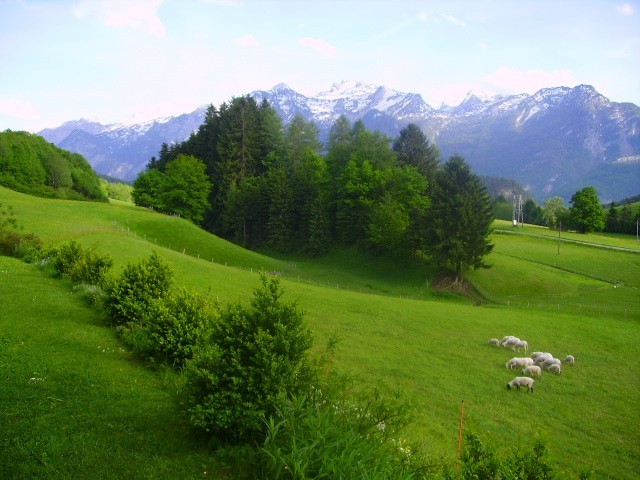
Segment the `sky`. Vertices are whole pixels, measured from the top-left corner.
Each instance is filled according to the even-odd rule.
[[[433,107],[459,104],[470,90],[490,94],[533,94],[540,88],[589,84],[613,101],[640,104],[640,0],[627,1],[603,0],[333,0],[0,0],[0,129],[36,131],[81,118],[109,123],[131,123],[186,113],[208,103],[217,106],[236,97],[284,83],[306,96],[331,89],[332,84],[345,80],[385,86],[403,92],[418,93]]]

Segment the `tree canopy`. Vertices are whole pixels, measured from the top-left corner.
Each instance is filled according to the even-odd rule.
[[[583,233],[588,233],[594,231],[599,231],[603,229],[605,225],[605,213],[602,207],[595,188],[593,187],[586,187],[572,195],[571,201],[572,205],[571,210],[571,218],[576,228]]]
[[[468,164],[459,156],[453,156],[444,165],[438,176],[433,201],[433,225],[434,241],[430,249],[437,264],[454,272],[457,280],[461,278],[464,272],[471,268],[475,269],[487,266],[483,258],[492,251],[493,247],[489,240],[490,228],[493,218],[490,198],[478,177],[472,173]]]
[[[27,132],[6,130],[0,133],[0,184],[12,189],[33,195],[56,198],[83,199],[106,201],[107,197],[101,188],[98,176],[86,159],[80,155],[58,148],[41,137]]]
[[[251,97],[239,97],[217,108],[209,107],[202,126],[184,142],[161,146],[158,159],[153,158],[136,180],[134,194],[135,203],[186,216],[196,207],[190,203],[199,191],[198,213],[190,218],[211,232],[249,248],[266,247],[280,251],[299,251],[318,255],[335,246],[350,245],[390,255],[425,259],[425,255],[432,255],[441,267],[453,269],[460,276],[468,269],[484,266],[483,258],[492,250],[487,238],[492,214],[486,190],[461,157],[452,158],[445,166],[440,165],[440,153],[415,124],[404,128],[396,140],[367,129],[362,119],[352,123],[343,115],[333,123],[326,146],[320,143],[316,125],[297,115],[286,127],[267,102],[257,103]],[[196,159],[202,160],[196,179],[186,175],[175,180],[176,171],[194,170]],[[449,212],[462,220],[458,226],[439,212]],[[202,201],[201,194],[209,190],[208,202]],[[188,166],[184,165],[186,156],[193,157]],[[456,193],[448,196],[450,182]]]

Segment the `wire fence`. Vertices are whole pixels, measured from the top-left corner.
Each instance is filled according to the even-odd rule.
[[[550,312],[576,313],[593,316],[616,316],[626,318],[640,318],[640,310],[626,307],[619,307],[608,305],[586,304],[577,304],[528,300],[529,301],[495,299],[479,286],[473,285],[477,292],[490,303],[494,305]],[[367,294],[411,300],[424,300],[427,296],[416,294],[396,294],[361,286],[355,287],[329,280],[325,281],[320,281],[299,275],[288,275],[284,272],[280,271],[267,270],[261,267],[250,267],[234,264],[234,268],[251,272],[259,272],[264,270],[267,275],[286,278],[291,281],[301,282],[309,285]],[[227,266],[229,262],[214,258],[201,257],[199,252],[192,253],[184,246],[167,244],[163,245],[158,243],[157,237],[152,238],[146,235],[139,235],[128,226],[120,224],[117,220],[112,220],[112,227],[119,232],[150,242],[161,247],[200,259]],[[594,278],[615,284],[613,280],[593,276]],[[290,263],[291,268],[296,268],[296,263]]]

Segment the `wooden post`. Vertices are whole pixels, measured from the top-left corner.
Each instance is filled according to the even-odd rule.
[[[462,441],[463,437],[463,431],[464,409],[464,400],[462,400],[461,405],[460,422],[459,431],[458,452],[458,456],[457,471],[459,471],[461,454]]]

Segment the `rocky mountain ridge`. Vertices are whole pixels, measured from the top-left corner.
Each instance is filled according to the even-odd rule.
[[[557,195],[568,198],[578,189],[588,185],[594,185],[604,201],[617,200],[637,193],[640,189],[640,107],[633,104],[612,102],[588,85],[546,88],[532,94],[489,96],[472,92],[457,106],[444,105],[436,109],[427,104],[419,94],[400,92],[384,86],[345,81],[335,84],[327,91],[307,97],[284,84],[250,93],[257,101],[268,100],[286,123],[298,114],[318,124],[322,140],[327,138],[331,125],[342,114],[353,122],[361,118],[369,129],[380,131],[394,138],[407,123],[416,123],[439,148],[444,159],[453,154],[461,154],[479,174],[512,178],[520,182],[539,200]],[[132,181],[153,155],[157,155],[161,144],[184,140],[203,122],[206,106],[190,113],[135,125],[103,125],[90,121],[68,122],[57,128],[45,130],[39,133],[57,146],[83,154],[98,172]]]

